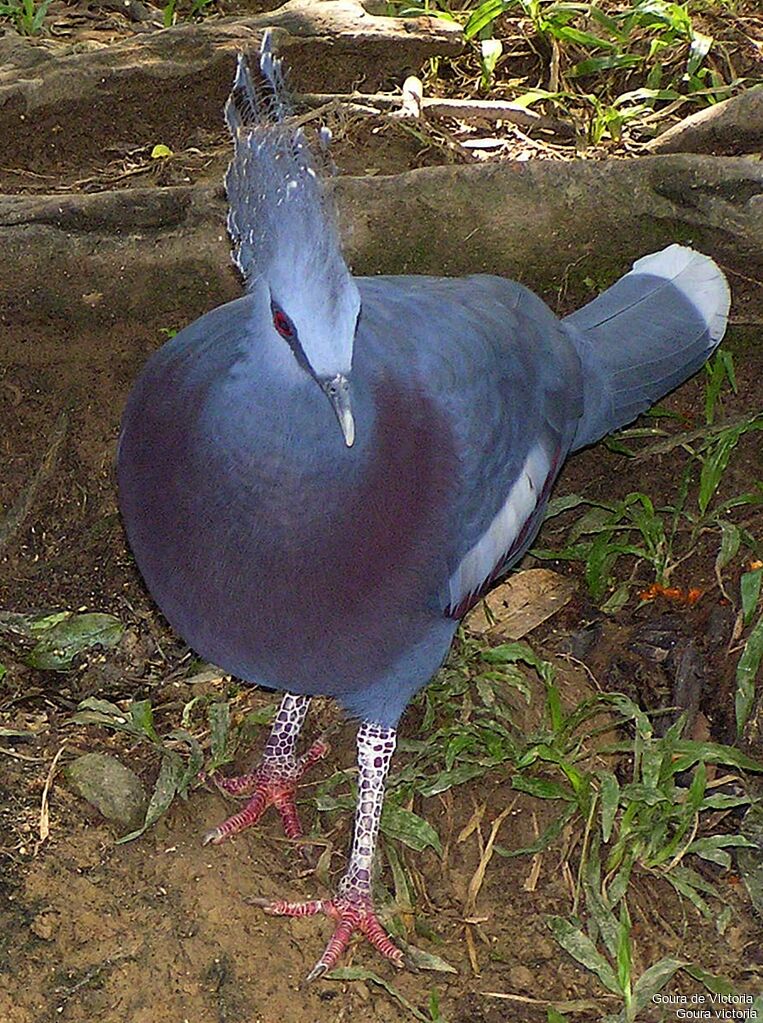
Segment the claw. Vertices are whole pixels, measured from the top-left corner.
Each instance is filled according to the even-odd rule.
[[[225,837],[218,826],[206,831],[202,837],[202,846],[206,846],[210,844],[220,844]]]
[[[352,894],[338,896],[330,900],[315,900],[304,902],[271,901],[259,898],[248,900],[261,908],[269,915],[299,917],[310,916],[322,913],[337,921],[337,925],[321,957],[307,976],[305,983],[311,983],[333,968],[348,945],[354,931],[360,931],[373,946],[398,969],[404,968],[404,954],[391,940],[377,918],[371,898],[366,895]]]
[[[228,778],[206,777],[205,781],[212,781],[224,793],[235,796],[252,795],[244,808],[204,834],[202,844],[218,845],[231,836],[256,823],[269,806],[274,806],[280,815],[286,836],[291,839],[301,838],[303,832],[295,801],[297,787],[303,776],[330,748],[322,736],[310,748],[307,752],[289,767],[275,766],[267,759],[254,771],[248,774]]]
[[[304,983],[306,985],[310,984],[328,972],[328,967],[320,960],[313,968],[305,978]]]

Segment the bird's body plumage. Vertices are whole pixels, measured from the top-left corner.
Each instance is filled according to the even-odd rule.
[[[457,611],[504,562],[516,537],[500,537],[482,556],[478,548],[534,452],[541,452],[529,511],[535,510],[571,443],[582,406],[579,363],[572,344],[550,311],[526,289],[500,278],[477,276],[459,280],[421,277],[357,279],[362,302],[353,366],[353,405],[358,439],[351,449],[344,445],[324,397],[302,371],[292,372],[279,346],[264,344],[256,328],[263,298],[257,291],[210,313],[179,334],[150,359],[132,394],[125,417],[119,462],[123,509],[131,541],[147,583],[171,623],[202,654],[249,681],[301,693],[336,695],[351,712],[386,725],[394,724],[414,691],[427,682],[447,653],[457,622]],[[439,328],[444,316],[452,328],[446,335]]]
[[[241,57],[226,114],[235,152],[227,177],[234,259],[247,284],[247,295],[201,317],[151,357],[127,401],[118,453],[120,503],[128,537],[148,587],[171,624],[198,653],[245,680],[286,691],[258,772],[225,783],[228,791],[255,793],[246,808],[206,836],[217,843],[252,822],[272,803],[280,809],[289,836],[301,833],[293,793],[306,767],[326,750],[320,743],[299,760],[294,750],[310,694],[332,695],[362,721],[358,735],[359,799],[351,861],[334,900],[303,904],[267,903],[268,912],[298,915],[327,912],[340,922],[313,976],[335,964],[353,929],[361,929],[381,953],[400,965],[402,957],[376,920],[371,893],[371,865],[397,720],[413,694],[429,681],[445,657],[461,617],[526,550],[540,526],[549,492],[568,453],[624,425],[700,367],[724,334],[729,299],[725,279],[711,259],[678,245],[640,259],[631,272],[589,305],[562,322],[527,288],[499,277],[352,277],[344,261],[318,171],[300,130],[289,126],[289,103],[267,33],[255,81]]]

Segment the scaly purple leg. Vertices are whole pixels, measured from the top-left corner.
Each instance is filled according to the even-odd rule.
[[[270,805],[274,805],[282,819],[284,830],[288,838],[295,839],[303,834],[295,803],[295,794],[298,783],[311,766],[327,752],[328,744],[319,738],[300,759],[295,756],[296,743],[310,702],[309,697],[286,694],[283,698],[259,765],[254,771],[237,777],[212,779],[223,792],[236,796],[251,795],[251,799],[242,810],[205,834],[203,844],[218,844],[232,835],[257,822]]]
[[[380,953],[401,968],[403,964],[403,953],[396,947],[379,922],[375,912],[371,891],[371,873],[383,802],[385,781],[396,744],[396,730],[364,722],[358,731],[357,742],[359,774],[359,787],[353,844],[348,868],[338,887],[337,895],[332,900],[316,900],[304,903],[258,899],[256,903],[268,914],[303,917],[323,913],[338,922],[322,956],[306,979],[311,982],[333,967],[346,947],[353,932],[359,930]]]

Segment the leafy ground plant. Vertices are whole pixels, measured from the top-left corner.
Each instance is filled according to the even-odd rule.
[[[4,0],[0,0],[0,18],[9,19],[20,34],[31,36],[39,34],[42,30],[43,25],[51,0]]]
[[[742,733],[754,707],[756,692],[756,680],[759,676],[763,657],[763,609],[746,639],[736,669],[735,711],[738,735]],[[743,574],[740,581],[741,607],[740,616],[742,629],[751,625],[757,608],[761,601],[761,584],[763,580],[763,566],[759,562],[747,572]]]
[[[168,28],[175,24],[185,16],[188,20],[201,20],[212,13],[216,0],[190,0],[189,4],[180,8],[177,0],[170,0],[162,7],[162,15],[163,27]]]
[[[622,1010],[617,1014],[604,1015],[601,1023],[631,1023],[639,1018],[639,1012],[654,1004],[656,996],[680,970],[684,971],[703,986],[710,996],[706,1004],[712,1005],[715,997],[737,994],[733,985],[726,979],[710,973],[699,965],[686,960],[664,957],[639,974],[635,972],[634,964],[636,959],[631,920],[626,901],[622,899],[617,915],[612,911],[602,893],[598,857],[595,848],[588,862],[584,883],[587,922],[583,923],[579,918],[548,917],[547,923],[554,937],[563,949],[582,965],[596,975],[604,988],[622,1001]]]
[[[535,81],[510,77],[513,101],[526,106],[543,103],[585,122],[587,141],[595,145],[608,138],[618,143],[626,132],[649,137],[655,130],[664,111],[670,113],[685,104],[703,106],[718,102],[743,84],[730,64],[722,71],[725,46],[697,25],[710,14],[728,17],[729,11],[719,3],[703,3],[693,0],[681,5],[670,0],[632,0],[625,4],[531,0],[483,0],[460,5],[444,0],[427,0],[423,3],[403,1],[390,7],[403,15],[427,13],[462,22],[466,38],[475,44],[481,69],[480,86],[484,91],[497,85],[503,64],[516,56],[516,45],[504,46],[503,40],[530,39],[535,53],[544,55],[542,74]]]
[[[29,614],[10,612],[0,612],[0,635],[7,637],[8,641],[19,648],[20,656],[29,666],[42,670],[66,672],[72,668],[77,658],[97,648],[104,650],[112,649],[118,645],[125,629],[119,620],[112,615],[98,612],[74,612],[65,610],[48,614]]]
[[[743,544],[752,558],[760,555],[761,543],[744,525],[735,523],[731,517],[735,511],[759,507],[763,502],[763,481],[753,481],[752,489],[720,501],[719,489],[735,448],[746,433],[763,431],[763,416],[757,415],[736,423],[713,426],[669,439],[668,445],[660,442],[638,456],[640,460],[680,445],[688,455],[673,502],[658,507],[646,493],[634,492],[615,502],[592,500],[576,494],[563,495],[549,502],[547,520],[573,508],[587,508],[570,527],[562,548],[535,548],[532,554],[541,559],[584,561],[586,582],[592,599],[610,612],[621,608],[635,587],[643,588],[643,576],[623,581],[614,586],[616,568],[623,557],[633,559],[634,568],[647,564],[655,582],[666,586],[677,565],[694,555],[700,536],[712,531],[718,536],[717,575],[738,555]],[[622,431],[617,438],[618,449],[628,458],[635,455],[624,443],[647,433],[653,437],[663,431],[651,427]]]
[[[703,596],[700,589],[679,590],[666,588],[676,567],[693,556],[702,537],[715,534],[718,543],[714,568],[718,587],[725,599],[732,599],[722,574],[745,553],[750,567],[742,573],[739,584],[738,633],[747,632],[736,668],[735,714],[738,734],[742,733],[755,705],[755,682],[763,662],[763,612],[753,626],[763,579],[760,539],[732,517],[763,505],[763,480],[753,480],[751,490],[721,500],[720,487],[734,451],[743,435],[763,430],[763,416],[757,415],[732,424],[714,424],[718,396],[724,379],[736,387],[732,360],[720,353],[708,368],[705,406],[706,428],[669,440],[670,448],[679,443],[689,455],[673,503],[657,507],[644,492],[634,492],[615,502],[591,500],[572,493],[550,501],[547,519],[574,508],[587,508],[571,526],[561,549],[537,548],[532,552],[540,559],[583,561],[589,595],[607,614],[621,610],[635,589],[644,600],[656,593],[676,594],[687,604]],[[617,448],[628,458],[634,455],[623,440],[657,433],[653,428],[639,428],[621,433],[616,439]],[[629,579],[616,578],[623,559],[632,565]],[[642,567],[647,565],[655,584],[645,587]],[[655,453],[665,450],[665,445],[659,441],[654,448]]]
[[[531,847],[511,851],[496,845],[495,851],[504,856],[528,855],[549,846],[566,824],[580,832],[580,853],[577,888],[571,918],[549,917],[548,924],[560,946],[597,976],[605,988],[622,1000],[622,1011],[607,1020],[631,1022],[680,969],[687,972],[713,995],[734,994],[732,984],[695,963],[666,956],[636,976],[628,900],[634,873],[661,878],[722,931],[731,919],[730,906],[717,913],[708,904],[707,897],[724,902],[716,886],[690,864],[694,858],[727,870],[732,866],[730,849],[757,851],[756,843],[737,831],[716,834],[712,826],[720,814],[733,814],[754,801],[745,789],[744,774],[763,772],[763,765],[730,746],[683,739],[683,717],[674,723],[663,736],[656,735],[648,715],[629,699],[618,693],[598,694],[565,712],[551,665],[534,659],[546,691],[545,718],[536,734],[527,736],[511,782],[516,789],[562,806],[557,818]],[[602,747],[594,740],[616,727],[620,732],[627,723],[634,737]],[[728,772],[709,783],[708,765],[724,766]],[[580,901],[585,904],[585,925],[577,916]],[[601,713],[610,719],[602,725],[595,725]],[[531,651],[522,661],[533,663]],[[627,765],[629,778],[620,780]],[[550,768],[560,777],[547,776]]]
[[[705,916],[712,916],[702,894],[718,895],[716,889],[683,863],[687,856],[696,856],[728,869],[731,864],[728,848],[749,847],[749,840],[738,834],[702,835],[703,823],[709,814],[750,804],[753,798],[744,793],[714,792],[718,784],[708,785],[707,765],[722,765],[740,773],[723,775],[723,784],[742,783],[742,772],[762,772],[763,766],[731,746],[683,739],[684,718],[680,718],[661,736],[656,735],[649,716],[627,697],[617,693],[597,694],[565,712],[550,663],[538,662],[546,690],[545,724],[527,738],[515,761],[517,772],[512,779],[513,788],[565,806],[556,822],[532,848],[511,851],[496,847],[502,855],[521,855],[548,846],[563,825],[574,818],[583,823],[587,836],[599,831],[605,855],[609,904],[616,907],[625,896],[634,866],[665,878],[679,894],[688,897]],[[633,730],[633,739],[601,747],[592,740],[624,725]],[[604,756],[630,763],[630,780],[622,784],[614,770],[596,764]],[[548,767],[561,778],[548,778]],[[594,723],[603,716],[607,719],[602,725]]]
[[[693,856],[727,869],[731,866],[730,848],[750,847],[751,842],[740,834],[708,834],[704,824],[714,812],[734,810],[753,801],[744,791],[716,791],[708,785],[707,765],[721,765],[739,772],[761,772],[763,766],[732,747],[682,739],[683,720],[679,719],[662,737],[656,737],[647,718],[640,712],[634,714],[635,735],[633,743],[612,746],[613,752],[625,753],[632,758],[631,779],[622,786],[612,771],[598,771],[599,820],[602,842],[609,848],[605,863],[609,901],[615,906],[624,897],[634,865],[664,879],[681,895],[687,897],[708,920],[714,917],[703,896],[708,894],[720,899],[719,891],[687,864]],[[733,782],[737,790],[742,788],[742,775],[726,775],[722,778],[726,789]]]
[[[228,701],[201,696],[193,699],[184,707],[180,727],[161,733],[156,728],[154,709],[149,699],[129,701],[124,708],[104,699],[90,698],[83,701],[72,719],[73,723],[96,725],[124,734],[149,746],[160,757],[160,767],[142,826],[118,840],[124,843],[139,837],[167,811],[177,796],[187,799],[191,787],[205,772],[211,774],[232,760],[239,741],[249,735],[253,729],[265,724],[271,715],[270,707],[265,714],[254,712],[247,715],[234,732],[231,726],[231,713]],[[192,719],[201,707],[206,709],[206,734],[201,738],[198,727],[192,732]],[[205,756],[202,740],[207,751]]]

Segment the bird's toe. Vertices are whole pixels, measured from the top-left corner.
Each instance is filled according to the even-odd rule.
[[[260,906],[267,915],[299,917],[310,916],[320,913],[329,917],[337,923],[321,957],[307,976],[305,983],[312,983],[335,966],[348,946],[353,933],[359,932],[387,959],[399,970],[406,965],[403,952],[396,946],[379,921],[371,897],[354,893],[350,895],[339,895],[329,900],[315,900],[304,902],[293,902],[255,898],[248,900],[251,904]]]

